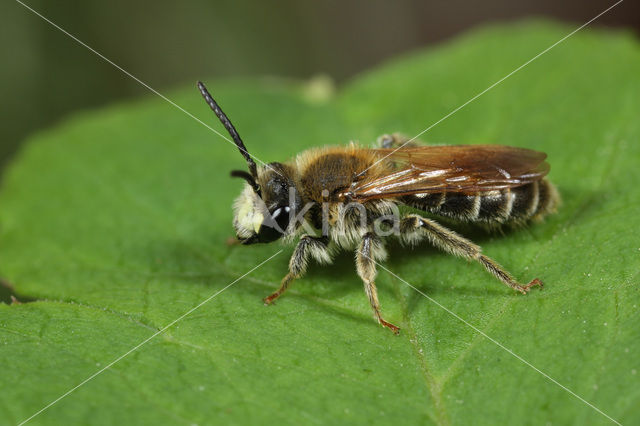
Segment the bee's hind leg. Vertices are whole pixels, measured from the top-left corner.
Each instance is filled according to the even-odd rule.
[[[477,261],[489,272],[505,284],[513,289],[525,294],[534,286],[538,286],[542,287],[542,282],[537,278],[525,285],[518,283],[511,274],[502,267],[494,260],[482,254],[480,247],[463,237],[432,220],[416,215],[409,215],[401,220],[400,227],[401,238],[406,242],[414,244],[420,241],[426,237],[433,245],[445,251],[468,260],[473,260]]]
[[[297,278],[301,277],[305,272],[308,265],[309,255],[321,263],[330,263],[332,259],[328,246],[328,239],[324,237],[315,237],[304,234],[299,241],[289,262],[289,273],[284,277],[278,290],[267,297],[263,299],[265,305],[269,305],[285,292],[291,283]]]
[[[386,252],[380,239],[372,233],[366,233],[363,237],[356,253],[356,266],[358,274],[364,282],[364,287],[374,314],[375,319],[383,326],[388,328],[396,334],[399,333],[400,328],[388,322],[382,318],[377,293],[377,289],[374,281],[377,273],[375,263],[386,258]]]
[[[414,147],[418,145],[418,144],[415,140],[411,140],[405,136],[398,133],[394,133],[392,134],[384,134],[378,137],[375,144],[377,148],[381,148],[394,149],[402,147]]]

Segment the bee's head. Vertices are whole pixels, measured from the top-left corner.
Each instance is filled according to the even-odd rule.
[[[301,200],[295,189],[294,185],[285,166],[279,163],[271,163],[258,169],[258,177],[257,181],[244,171],[233,171],[231,176],[244,178],[248,182],[234,204],[235,217],[233,222],[238,238],[243,244],[264,243],[274,241],[285,235],[294,231],[296,227],[294,221],[295,212],[300,210]]]
[[[238,238],[243,244],[264,243],[273,241],[294,230],[293,219],[301,204],[301,200],[295,189],[290,172],[287,167],[279,163],[272,163],[258,168],[248,152],[235,128],[201,82],[198,82],[198,87],[204,98],[229,133],[240,152],[247,162],[249,172],[236,170],[231,172],[231,176],[243,178],[247,183],[234,204],[235,217],[233,222]]]

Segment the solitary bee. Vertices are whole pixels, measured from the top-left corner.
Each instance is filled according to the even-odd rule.
[[[304,274],[310,258],[324,264],[331,263],[333,255],[340,249],[355,249],[356,269],[362,281],[376,320],[397,334],[400,329],[382,318],[375,282],[376,263],[387,258],[383,239],[392,236],[409,245],[416,245],[424,240],[449,253],[477,262],[504,284],[524,294],[534,286],[543,286],[537,278],[525,285],[519,283],[499,264],[483,254],[479,246],[430,218],[407,212],[401,213],[398,206],[403,205],[458,221],[493,227],[504,225],[519,225],[540,219],[554,211],[559,202],[558,191],[545,177],[549,170],[546,154],[527,149],[495,145],[453,146],[420,146],[398,135],[385,135],[379,138],[377,148],[362,148],[353,143],[344,147],[325,147],[306,150],[288,162],[274,162],[258,167],[249,154],[235,128],[202,83],[198,81],[198,88],[206,101],[228,132],[248,164],[248,171],[232,171],[231,176],[243,178],[247,183],[234,204],[235,215],[233,223],[238,239],[242,244],[265,243],[282,238],[286,241],[299,239],[289,263],[289,272],[283,279],[278,290],[264,299],[265,304],[270,304],[283,294],[292,282]]]

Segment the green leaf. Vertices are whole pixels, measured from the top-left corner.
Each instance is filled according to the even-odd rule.
[[[230,205],[243,184],[228,177],[229,170],[245,166],[235,147],[161,99],[150,96],[145,100],[78,115],[51,130],[34,135],[5,175],[0,196],[0,272],[24,304],[0,304],[1,421],[14,424],[24,420],[281,249],[277,244],[243,247],[224,244],[232,234]],[[609,424],[604,416],[384,270],[377,281],[384,315],[403,329],[399,338],[375,324],[349,252],[339,256],[332,268],[314,266],[273,307],[264,307],[260,299],[275,289],[286,272],[291,247],[34,418],[32,424],[263,424],[268,423]],[[545,289],[522,296],[501,285],[479,267],[427,247],[410,251],[393,244],[386,267],[608,415],[625,424],[640,423],[639,291],[640,247],[638,240],[640,183],[640,47],[630,34],[585,30],[574,35],[425,133],[423,141],[447,143],[501,143],[548,152],[551,174],[565,201],[558,214],[539,224],[500,236],[458,227],[524,282],[537,276],[545,281]],[[570,32],[571,28],[539,22],[482,29],[433,50],[415,53],[355,79],[332,96],[319,85],[267,79],[207,82],[254,154],[264,161],[282,161],[309,147],[358,140],[368,144],[381,133],[417,134]],[[172,100],[222,132],[193,84],[168,95]]]

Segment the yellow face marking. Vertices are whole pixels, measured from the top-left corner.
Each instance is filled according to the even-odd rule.
[[[253,228],[256,234],[259,233],[260,228],[264,219],[263,215],[261,213],[255,212],[254,212],[252,220],[253,226]]]
[[[240,220],[244,222],[246,218],[248,218],[252,216],[253,205],[252,201],[250,197],[244,197],[240,206],[237,215]]]
[[[256,233],[260,230],[264,217],[255,204],[255,196],[250,188],[248,186],[237,200],[236,203],[236,220],[243,230],[248,233],[252,230]]]

